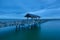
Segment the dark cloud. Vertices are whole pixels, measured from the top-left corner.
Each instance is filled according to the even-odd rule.
[[[0,0],[0,16],[1,14],[4,15],[4,14],[22,14],[23,13],[23,14],[27,12],[35,12],[35,11],[39,11],[40,10],[40,13],[41,13],[41,11],[44,12],[42,11],[43,10],[45,11],[46,9],[49,9],[49,12],[51,11],[50,9],[57,9],[60,8],[60,0]],[[51,14],[54,13],[54,10],[52,10],[52,13],[50,13]],[[48,10],[46,12],[48,13],[49,16],[49,13],[47,12]],[[42,13],[45,14],[45,13]],[[57,10],[56,11],[57,11]],[[60,11],[60,10],[59,11]],[[57,13],[57,12],[56,12]],[[59,13],[60,13],[60,12]]]

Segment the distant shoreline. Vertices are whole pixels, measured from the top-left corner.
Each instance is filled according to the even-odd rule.
[[[46,19],[49,20],[60,20],[60,19]],[[0,19],[1,20],[13,20],[11,19]],[[24,19],[12,19],[15,20],[26,20]],[[44,18],[44,20],[45,20],[45,19]]]

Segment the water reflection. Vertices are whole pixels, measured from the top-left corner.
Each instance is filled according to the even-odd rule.
[[[41,21],[40,27],[41,28],[37,27],[30,29],[25,30],[25,29],[18,31],[13,32],[13,31],[9,34],[4,35],[1,39],[0,37],[0,40],[60,40],[60,19],[59,21],[57,20],[53,21],[55,20],[51,20],[47,21],[49,20],[43,20],[45,21]],[[43,23],[43,24],[42,25],[42,23]]]
[[[7,34],[0,39],[7,40],[41,40],[41,27],[39,24],[40,27],[37,27],[30,29],[25,30],[25,29],[19,31],[13,32],[9,34]],[[49,20],[43,20],[45,21],[41,21],[41,23],[47,22]]]
[[[35,28],[35,29],[23,30],[17,33],[17,38],[21,40],[39,40],[40,39],[40,35],[39,34],[41,33],[39,33],[41,30],[41,28]],[[19,35],[20,35],[20,36],[19,37]]]

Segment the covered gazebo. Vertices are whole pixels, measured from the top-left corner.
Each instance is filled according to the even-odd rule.
[[[27,19],[28,24],[29,22],[28,23],[29,18],[33,20],[33,23],[36,22],[35,20],[39,21],[40,17],[40,16],[33,14],[27,13],[24,17],[28,18]]]
[[[41,17],[33,14],[28,13],[24,16],[28,18],[39,18]]]
[[[33,14],[27,13],[24,17],[28,18],[27,19],[27,24],[30,24],[32,26],[29,28],[37,28],[37,25],[39,27],[40,26],[39,21],[40,23],[40,16]],[[31,20],[29,22],[29,18],[33,20]]]

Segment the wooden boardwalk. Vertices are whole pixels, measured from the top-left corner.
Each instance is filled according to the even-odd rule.
[[[17,31],[19,26],[19,31],[21,26],[23,27],[27,26],[25,25],[26,23],[29,27],[28,28],[30,29],[35,26],[30,27],[32,26],[30,25],[35,25],[36,27],[36,23],[38,25],[45,22],[46,21],[43,21],[39,18],[41,17],[36,15],[30,14],[29,13],[24,16],[25,17],[28,19],[20,20],[10,20],[12,21],[6,20],[0,21],[0,28],[4,27],[15,26],[16,26],[16,29]],[[29,20],[29,18],[30,18],[30,19]]]
[[[0,28],[13,26],[16,26],[16,31],[18,26],[20,29],[20,26],[23,26],[24,28],[25,24],[30,25],[36,23],[38,23],[38,21],[28,20],[30,21],[25,20],[19,21],[18,20],[14,21],[10,21],[6,20],[8,21],[0,21]]]

